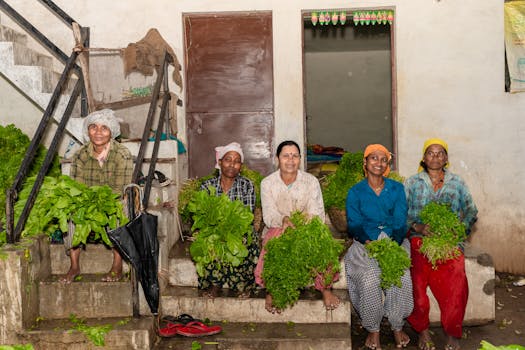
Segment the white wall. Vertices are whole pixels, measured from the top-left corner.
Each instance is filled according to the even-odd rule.
[[[392,6],[396,8],[395,35],[395,53],[397,81],[398,149],[400,172],[405,175],[415,173],[421,154],[421,146],[427,137],[440,136],[449,142],[451,169],[463,176],[470,186],[480,210],[478,224],[471,240],[492,254],[499,270],[525,273],[525,231],[522,225],[525,214],[525,179],[522,175],[523,169],[521,151],[523,147],[525,94],[510,95],[504,92],[503,0],[440,0],[368,0],[350,2],[339,0],[248,0],[240,1],[158,0],[152,5],[146,2],[134,0],[54,0],[57,4],[83,25],[91,27],[92,47],[124,47],[129,43],[141,39],[149,28],[156,27],[173,48],[182,62],[183,41],[181,17],[183,12],[240,11],[271,10],[273,14],[274,50],[275,143],[287,138],[303,141],[303,85],[301,33],[302,29],[301,10],[339,8],[366,8]],[[51,18],[35,8],[41,5],[33,0],[11,0],[12,5],[26,15],[38,27],[44,26],[48,35],[68,51],[72,46],[71,35],[65,34],[63,26],[51,25]],[[184,135],[183,122],[179,130]]]

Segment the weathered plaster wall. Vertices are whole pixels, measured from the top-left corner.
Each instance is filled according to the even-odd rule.
[[[409,175],[415,172],[424,140],[429,137],[440,136],[449,142],[451,169],[463,176],[469,185],[480,210],[478,224],[471,240],[493,255],[497,270],[525,272],[525,259],[521,258],[525,247],[525,233],[522,224],[525,211],[525,188],[522,174],[521,151],[523,147],[525,94],[510,95],[504,92],[503,2],[499,0],[468,0],[460,1],[366,0],[350,2],[339,0],[301,0],[277,1],[247,0],[243,1],[159,0],[152,5],[136,0],[121,1],[89,0],[54,0],[57,4],[83,25],[91,27],[92,47],[122,47],[141,38],[149,28],[156,27],[173,48],[181,60],[183,43],[181,16],[183,12],[239,11],[271,10],[273,15],[274,49],[275,143],[287,138],[303,141],[303,84],[301,34],[301,10],[339,8],[365,8],[391,6],[396,8],[395,37],[395,53],[397,81],[398,154],[400,173]],[[12,0],[11,3],[54,40],[68,53],[72,46],[71,35],[49,15],[37,9],[40,5],[33,0]],[[184,126],[181,122],[180,131],[184,136]]]

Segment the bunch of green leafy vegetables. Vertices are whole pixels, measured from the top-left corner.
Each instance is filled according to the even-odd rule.
[[[423,236],[420,252],[426,256],[435,268],[440,263],[458,257],[461,253],[458,245],[466,239],[466,234],[465,225],[459,219],[457,215],[453,212],[447,203],[429,202],[422,210],[420,214],[420,218],[423,223],[428,225],[432,234],[428,236]]]
[[[280,309],[294,305],[298,300],[301,289],[314,284],[316,278],[320,273],[324,278],[324,285],[328,286],[332,284],[335,275],[340,269],[339,256],[344,248],[341,242],[333,238],[332,234],[327,225],[323,223],[319,217],[314,217],[310,220],[303,214],[295,211],[290,218],[295,227],[290,227],[280,236],[269,240],[265,247],[267,252],[264,258],[265,262],[262,276],[267,290],[272,295],[274,306]]]
[[[188,204],[196,193],[200,191],[201,186],[203,182],[211,178],[219,175],[219,170],[216,170],[210,174],[203,177],[189,179],[184,182],[179,192],[178,205],[179,212],[182,221],[187,223],[191,222],[191,214],[188,209]],[[260,184],[263,178],[263,176],[258,172],[249,168],[243,164],[240,171],[240,175],[252,181],[253,182],[256,196],[256,200],[255,207],[261,208],[260,189]]]
[[[30,143],[30,138],[14,125],[11,124],[6,126],[0,126],[0,164],[3,164],[0,168],[0,226],[5,220],[6,192],[12,185],[21,165]],[[39,146],[37,150],[34,160],[28,172],[28,176],[32,176],[36,175],[42,165],[47,152],[43,146]],[[47,174],[48,176],[58,176],[60,173],[60,169],[58,157],[56,155]]]
[[[370,257],[376,259],[381,270],[381,288],[387,289],[393,286],[401,287],[402,285],[401,278],[405,272],[411,265],[411,260],[406,251],[395,241],[388,238],[385,238],[369,242],[365,247],[368,252]]]
[[[480,344],[481,344],[481,348],[477,349],[480,350],[525,350],[525,346],[519,345],[514,344],[510,345],[495,346],[488,342],[484,340],[482,340]]]
[[[249,208],[245,206],[240,200],[231,201],[225,193],[217,197],[214,188],[209,188],[209,192],[204,190],[196,192],[188,204],[188,209],[192,216],[193,223],[192,228],[194,240],[190,246],[190,253],[196,264],[197,273],[202,277],[204,273],[204,268],[211,264],[220,267],[225,265],[236,266],[240,265],[249,252],[247,248],[252,242],[252,229],[253,215]]]
[[[350,153],[348,152],[343,155],[335,172],[327,176],[322,180],[322,191],[325,208],[336,208],[345,209],[346,198],[349,189],[364,178],[363,163],[363,152]]]
[[[118,194],[113,193],[109,186],[88,186],[76,181],[65,175],[57,177],[45,177],[21,236],[27,237],[45,233],[50,235],[58,229],[64,232],[68,232],[68,222],[71,221],[75,226],[75,233],[73,241],[73,246],[86,243],[89,235],[93,233],[95,241],[101,239],[105,244],[112,246],[105,229],[115,229],[120,225],[124,225],[129,221],[123,211],[123,207]],[[36,177],[28,178],[27,184],[19,195],[19,199],[15,205],[15,220],[17,221],[26,203]]]
[[[21,344],[17,345],[0,345],[0,350],[34,350],[34,348],[32,344]]]

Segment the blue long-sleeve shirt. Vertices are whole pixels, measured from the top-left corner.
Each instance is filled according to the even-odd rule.
[[[407,203],[403,184],[385,177],[385,185],[379,196],[369,187],[367,179],[362,180],[351,188],[348,192],[346,202],[346,210],[348,227],[350,236],[363,244],[368,240],[376,240],[381,232],[385,233],[394,240],[401,244],[407,233]]]

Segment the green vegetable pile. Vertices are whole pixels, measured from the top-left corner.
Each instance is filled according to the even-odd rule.
[[[381,288],[387,289],[393,286],[402,287],[401,278],[406,270],[411,266],[411,261],[406,251],[393,240],[386,238],[373,241],[365,245],[370,257],[376,259],[381,270]]]
[[[495,346],[491,344],[484,340],[480,342],[481,346],[482,347],[477,350],[525,350],[525,346],[517,345],[513,344],[511,345]]]
[[[210,188],[210,193],[203,191],[196,192],[188,204],[188,209],[192,216],[193,221],[192,230],[195,239],[190,246],[190,253],[196,264],[197,273],[203,277],[205,267],[212,263],[219,267],[224,265],[239,266],[248,254],[248,247],[252,241],[252,229],[253,215],[248,207],[244,206],[240,200],[231,201],[227,195],[216,196],[214,188]]]
[[[458,244],[462,242],[466,239],[466,233],[464,224],[459,219],[457,215],[451,210],[449,205],[435,202],[430,202],[421,210],[420,217],[422,222],[429,225],[432,235],[423,237],[420,252],[427,257],[434,267],[441,262],[458,257],[461,253],[459,249]]]
[[[322,182],[322,191],[325,208],[336,208],[345,209],[346,200],[347,194],[349,189],[364,178],[363,163],[363,152],[358,152],[356,153],[345,153],[342,157],[336,172],[327,176]]]
[[[321,272],[325,278],[324,282],[326,286],[331,284],[335,275],[340,269],[339,256],[343,249],[342,243],[333,238],[332,234],[328,227],[317,216],[308,221],[305,215],[295,211],[290,218],[296,228],[288,228],[281,236],[269,240],[265,247],[267,251],[262,275],[268,292],[272,295],[274,306],[280,309],[293,305],[297,302],[301,289],[314,284],[316,276]]]
[[[95,186],[89,187],[72,179],[64,174],[56,178],[46,176],[21,236],[27,237],[45,233],[50,235],[58,229],[66,233],[68,229],[68,221],[72,221],[75,225],[75,231],[73,246],[86,242],[89,235],[93,231],[95,240],[101,239],[108,245],[112,246],[106,232],[106,228],[113,229],[125,224],[129,221],[123,212],[123,208],[118,194],[113,193],[109,186]],[[15,221],[20,216],[35,180],[35,177],[28,179],[27,186],[20,192],[19,199],[15,205]]]
[[[5,220],[6,192],[12,185],[30,143],[30,138],[12,124],[5,126],[0,126],[0,164],[3,164],[0,168],[0,226]],[[36,175],[43,163],[46,153],[46,149],[41,145],[37,151],[33,163],[28,172],[28,176],[32,176]],[[58,158],[56,156],[47,175],[52,176],[57,176],[61,173]]]
[[[34,348],[32,344],[27,344],[23,345],[0,345],[0,350],[34,350]]]

